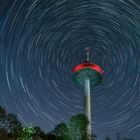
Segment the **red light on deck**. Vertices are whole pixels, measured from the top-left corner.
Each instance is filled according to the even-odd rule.
[[[76,66],[73,70],[74,73],[79,70],[85,68],[90,68],[94,70],[95,70],[101,74],[102,74],[102,69],[98,66],[96,64],[88,63],[82,63],[84,64],[80,64]]]

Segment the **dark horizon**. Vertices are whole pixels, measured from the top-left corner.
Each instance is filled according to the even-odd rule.
[[[88,47],[92,49],[91,57],[91,61],[99,66],[103,69],[103,81],[100,86],[91,89],[93,130],[97,136],[97,140],[101,140],[107,135],[115,139],[118,131],[122,137],[131,137],[135,140],[139,140],[140,134],[140,85],[139,87],[140,79],[140,3],[136,0],[76,0],[32,0],[28,1],[24,0],[2,0],[0,10],[0,76],[0,104],[9,112],[15,113],[24,126],[31,122],[35,126],[40,126],[45,132],[53,129],[55,125],[61,122],[67,122],[71,116],[83,111],[83,89],[72,81],[73,69],[74,67],[85,60],[84,48]]]

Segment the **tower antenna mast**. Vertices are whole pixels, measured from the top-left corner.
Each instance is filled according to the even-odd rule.
[[[89,48],[85,48],[86,56],[86,61],[89,62],[90,60],[89,61],[90,57],[90,49]]]

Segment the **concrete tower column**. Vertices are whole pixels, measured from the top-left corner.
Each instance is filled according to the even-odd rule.
[[[91,109],[90,96],[90,81],[87,77],[87,79],[85,79],[85,104],[84,109],[85,107],[85,113],[89,121],[88,128],[87,127],[88,140],[91,140],[92,133],[91,128]]]

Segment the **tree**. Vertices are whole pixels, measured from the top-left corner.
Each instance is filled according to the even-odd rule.
[[[46,139],[44,140],[58,140],[56,136],[53,131],[51,132],[46,134]]]
[[[18,137],[22,129],[21,124],[18,120],[16,115],[12,113],[8,113],[10,114],[7,114],[6,118],[6,122],[8,127],[8,131],[13,134],[14,137]]]
[[[5,109],[0,106],[0,128],[4,127],[5,120],[6,114],[6,113]]]
[[[16,140],[33,140],[32,137],[35,132],[34,128],[30,125],[32,124],[29,124],[29,126],[25,128],[22,129],[21,136]]]
[[[8,133],[6,129],[2,128],[0,128],[0,140],[7,140],[7,133]]]
[[[87,138],[87,127],[89,122],[87,116],[86,118],[85,114],[78,114],[76,115],[71,117],[70,120],[69,126],[70,130],[70,134],[72,138],[72,140],[86,140]]]
[[[7,136],[11,136],[15,139],[19,136],[20,132],[21,128],[22,130],[21,124],[18,120],[15,114],[11,113],[7,114],[6,113],[5,109],[0,106],[0,125],[1,133],[2,135],[7,133]]]
[[[45,139],[46,138],[46,134],[42,131],[40,127],[36,126],[37,127],[34,127],[35,132],[33,138],[34,140],[38,139],[36,140]]]
[[[108,136],[107,135],[105,140],[110,140],[112,139]]]
[[[68,126],[64,123],[61,123],[54,128],[54,133],[56,136],[58,140],[71,140]]]
[[[1,14],[5,0],[0,0],[0,17],[2,13]]]
[[[70,122],[68,124],[62,123],[61,123],[55,127],[53,132],[58,140],[87,140],[87,127],[89,122],[87,116],[86,118],[85,114],[80,114],[82,113],[78,114],[74,116],[73,115],[70,119]]]
[[[0,106],[0,118],[4,118],[6,114],[6,113],[5,109]]]

